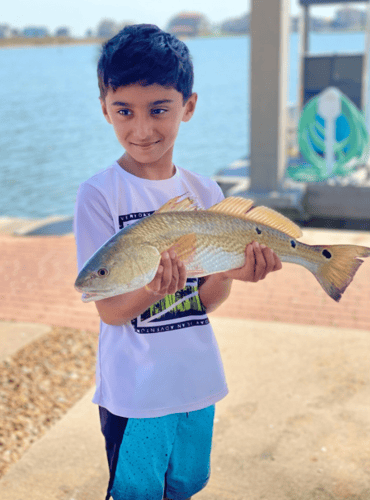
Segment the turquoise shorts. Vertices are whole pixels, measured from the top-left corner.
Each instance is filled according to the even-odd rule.
[[[114,415],[104,408],[99,407],[102,432],[105,438],[110,474],[110,478],[106,500],[111,497],[115,500],[160,500],[164,497],[174,500],[185,500],[204,488],[210,477],[210,458],[215,407],[213,405],[204,409],[187,413],[178,413],[156,418],[125,418]]]

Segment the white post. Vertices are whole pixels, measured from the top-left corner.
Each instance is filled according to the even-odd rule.
[[[329,87],[319,96],[318,103],[318,113],[325,121],[325,159],[327,171],[327,175],[330,177],[333,173],[335,165],[335,157],[334,150],[336,131],[336,121],[341,114],[341,97],[337,88]]]
[[[267,193],[279,190],[284,176],[287,158],[286,142],[287,138],[287,111],[289,48],[290,24],[290,0],[252,0],[251,19],[251,149],[250,176],[250,190],[254,192]]]

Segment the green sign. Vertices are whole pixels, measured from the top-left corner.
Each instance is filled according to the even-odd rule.
[[[305,162],[298,162],[294,165],[290,165],[287,170],[287,175],[295,180],[304,182],[323,181],[333,177],[344,177],[354,172],[357,167],[364,164],[368,160],[369,146],[369,139],[364,116],[352,102],[338,89],[334,87],[329,87],[306,103],[300,118],[298,128],[298,138],[299,148]]]

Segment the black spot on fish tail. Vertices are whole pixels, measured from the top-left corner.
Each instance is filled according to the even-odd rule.
[[[329,250],[325,249],[322,251],[322,255],[328,259],[330,259],[332,256],[331,252]]]
[[[260,234],[258,235],[262,234],[262,232],[257,226],[256,229],[257,234]]]
[[[291,240],[290,243],[292,248],[296,248],[296,241],[295,240]]]

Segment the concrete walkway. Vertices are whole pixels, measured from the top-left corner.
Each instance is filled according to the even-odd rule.
[[[23,323],[3,321],[0,324],[0,362],[16,353],[19,349],[51,331],[51,327],[47,325],[43,325],[31,323]]]
[[[212,478],[207,488],[195,497],[204,500],[370,500],[370,378],[369,367],[370,335],[368,331],[318,327],[212,317],[212,321],[220,346],[231,393],[217,405],[212,466]],[[103,440],[100,434],[97,409],[91,402],[93,388],[69,413],[27,451],[20,461],[15,464],[0,482],[1,500],[102,500],[108,479]]]

